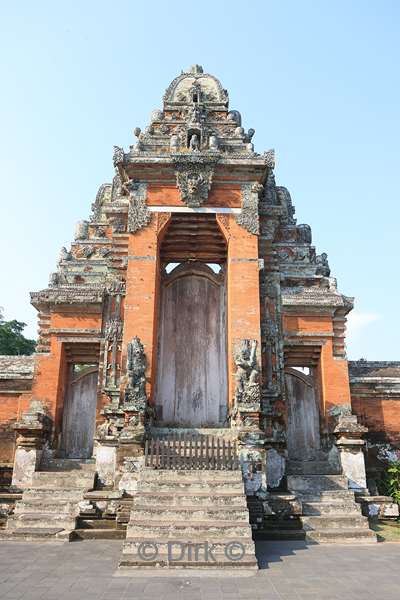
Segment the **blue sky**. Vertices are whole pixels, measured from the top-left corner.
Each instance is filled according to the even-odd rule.
[[[0,63],[2,90],[0,97],[1,240],[1,303],[6,317],[27,321],[29,335],[36,335],[36,311],[30,306],[28,292],[46,287],[49,273],[54,270],[60,246],[70,244],[76,220],[88,217],[98,186],[112,178],[112,146],[132,144],[134,126],[146,127],[151,110],[160,107],[162,96],[171,79],[195,62],[220,78],[230,94],[230,108],[241,111],[245,126],[256,128],[255,143],[258,152],[274,147],[277,155],[276,181],[290,189],[299,223],[310,223],[318,252],[326,251],[341,292],[357,298],[349,328],[348,351],[350,358],[399,360],[397,341],[399,330],[399,190],[400,127],[399,36],[400,3],[393,1],[308,1],[196,2],[74,1],[55,2],[23,1],[0,3]]]

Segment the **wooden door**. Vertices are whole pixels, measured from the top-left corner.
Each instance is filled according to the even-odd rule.
[[[159,328],[156,403],[156,417],[158,422],[167,425],[187,427],[209,427],[222,426],[226,423],[227,407],[227,378],[224,274],[215,274],[207,265],[199,263],[184,263],[162,278],[161,285],[161,294]]]
[[[73,369],[73,365],[71,365],[64,406],[61,451],[61,455],[67,458],[91,458],[93,450],[93,439],[95,431],[95,424],[97,397],[97,389],[98,373],[97,368],[86,369],[80,373],[74,373]]]
[[[320,447],[320,427],[319,410],[315,390],[314,380],[312,376],[306,375],[294,369],[288,369],[285,375],[288,413],[287,436],[287,445],[289,458],[293,460],[313,460],[317,458]]]

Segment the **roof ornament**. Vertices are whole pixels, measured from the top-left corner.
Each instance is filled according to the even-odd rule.
[[[198,74],[203,74],[203,67],[200,65],[195,64],[190,67],[189,72],[190,73],[197,75]]]

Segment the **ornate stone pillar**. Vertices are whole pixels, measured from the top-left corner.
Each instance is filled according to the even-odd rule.
[[[236,344],[235,355],[236,372],[235,377],[235,390],[234,409],[232,413],[232,427],[237,431],[240,459],[247,495],[259,494],[266,491],[265,454],[265,435],[260,426],[260,413],[261,409],[260,398],[260,384],[259,380],[260,372],[259,360],[257,353],[258,344],[257,340],[244,339]]]
[[[21,489],[28,487],[32,484],[32,479],[33,473],[39,468],[43,448],[51,430],[51,421],[42,402],[38,400],[32,399],[29,409],[22,415],[21,420],[13,426],[17,434],[12,481],[12,486]]]

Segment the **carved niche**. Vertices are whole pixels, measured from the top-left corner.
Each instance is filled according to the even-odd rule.
[[[128,232],[133,233],[148,225],[151,219],[151,215],[146,206],[147,184],[142,182],[134,181],[129,181],[125,186],[125,188],[129,193],[128,226]]]
[[[173,157],[177,186],[180,192],[181,200],[189,207],[193,208],[198,207],[208,199],[208,195],[212,184],[212,180],[216,164],[219,158],[212,156],[198,153],[193,155],[181,154],[174,155]]]

